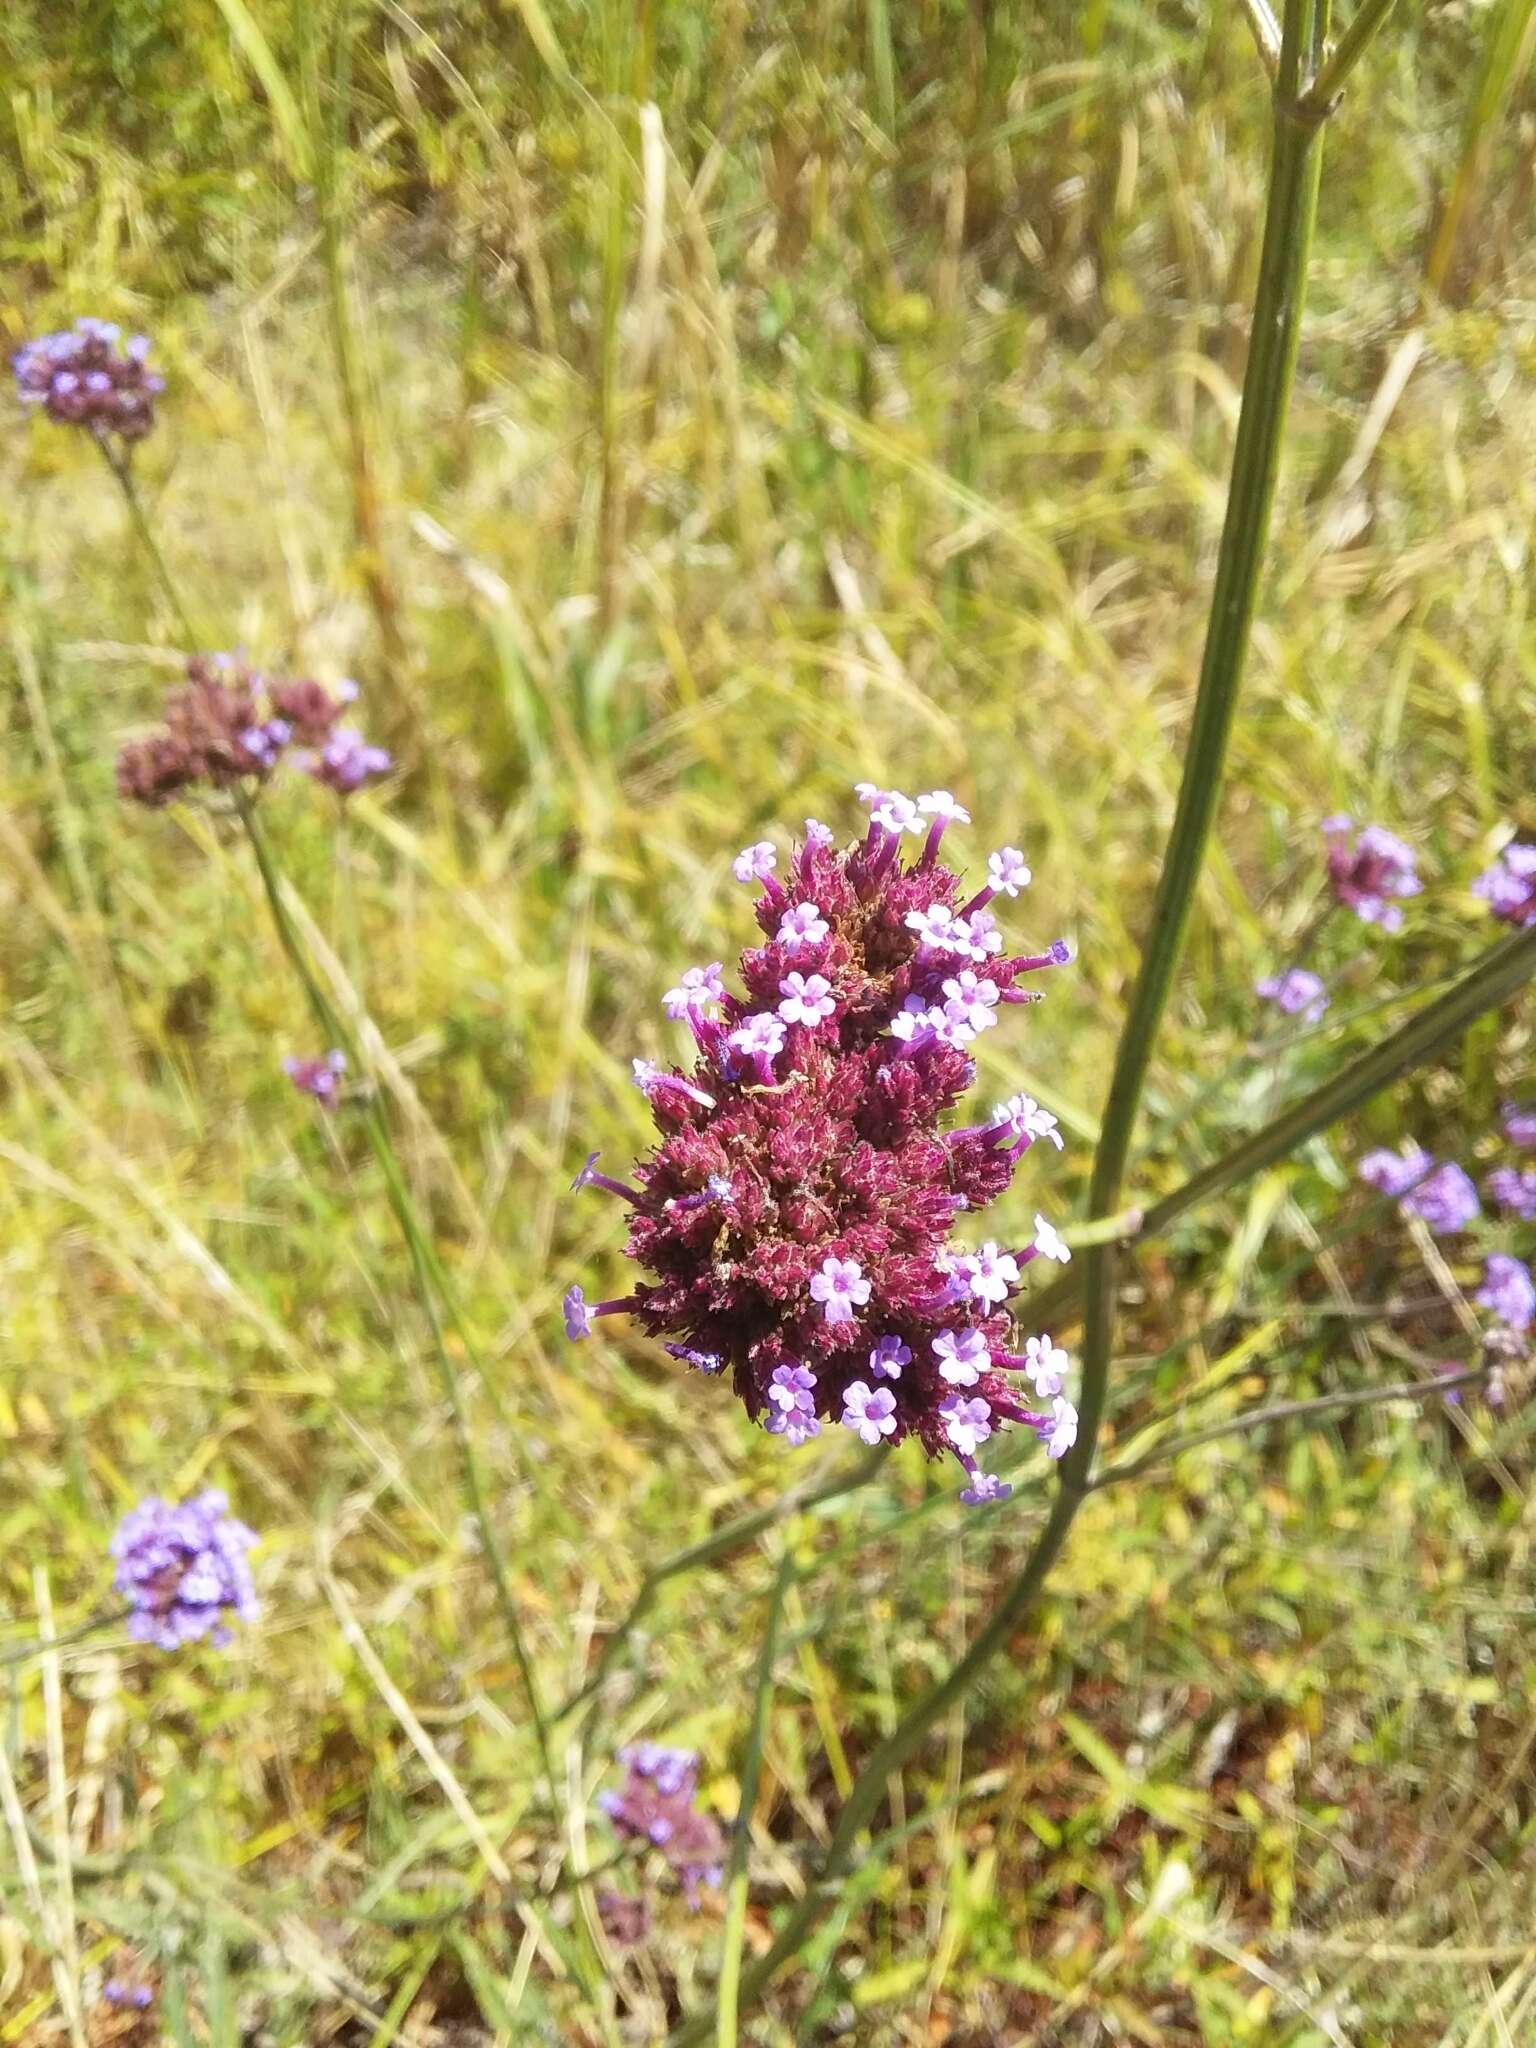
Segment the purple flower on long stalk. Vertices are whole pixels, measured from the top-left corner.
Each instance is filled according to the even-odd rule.
[[[333,1049],[321,1058],[285,1057],[282,1062],[283,1070],[296,1089],[311,1096],[325,1108],[333,1108],[338,1099],[341,1080],[348,1068],[345,1052]]]
[[[1478,1304],[1487,1307],[1507,1327],[1518,1332],[1525,1332],[1536,1319],[1536,1287],[1529,1267],[1515,1256],[1495,1252],[1487,1258],[1483,1285],[1474,1298]]]
[[[566,1297],[567,1332],[585,1337],[597,1316],[626,1311],[679,1357],[721,1361],[750,1415],[792,1444],[838,1422],[872,1443],[918,1438],[930,1456],[957,1455],[971,1480],[966,1499],[1001,1498],[1005,1488],[978,1484],[974,1446],[1010,1423],[1034,1429],[1058,1456],[1071,1438],[1062,1410],[1029,1408],[1024,1358],[1012,1356],[1008,1304],[1035,1258],[1066,1260],[1071,1251],[1043,1216],[1028,1243],[967,1248],[950,1240],[955,1218],[993,1202],[1038,1137],[1061,1145],[1055,1118],[1021,1095],[973,1126],[944,1128],[975,1071],[966,1045],[1010,1006],[1038,1000],[1026,978],[1070,957],[1061,941],[1038,954],[1007,955],[985,904],[1026,880],[1016,852],[992,861],[989,884],[971,895],[937,855],[944,829],[962,821],[961,806],[944,790],[914,801],[869,785],[870,826],[863,839],[841,851],[820,831],[792,855],[782,876],[763,859],[741,864],[761,885],[756,917],[764,939],[741,956],[742,996],[727,991],[719,964],[686,972],[665,1003],[692,1034],[696,1061],[684,1077],[636,1065],[660,1138],[622,1188],[630,1213],[627,1252],[649,1275],[625,1298],[589,1307],[579,1288]],[[923,839],[909,866],[900,857],[906,834]],[[730,1184],[728,1202],[709,1194],[719,1180]]]
[[[1506,847],[1495,863],[1471,884],[1472,893],[1488,902],[1495,917],[1521,928],[1536,923],[1536,844],[1512,843]]]
[[[254,790],[267,780],[286,756],[343,794],[388,769],[389,757],[380,749],[367,748],[351,729],[337,725],[344,708],[358,695],[356,683],[344,682],[330,692],[313,680],[271,677],[229,653],[191,656],[186,665],[186,681],[167,693],[161,730],[119,750],[116,782],[121,796],[156,809],[193,787]]]
[[[152,1495],[123,1518],[109,1548],[117,1565],[114,1587],[130,1603],[129,1634],[168,1651],[206,1637],[218,1648],[232,1640],[227,1619],[254,1620],[260,1611],[246,1554],[257,1540],[254,1532],[228,1514],[228,1499],[221,1491],[208,1490],[176,1506]]]
[[[1317,1022],[1330,1005],[1323,981],[1315,974],[1302,968],[1292,968],[1281,974],[1259,980],[1255,985],[1255,993],[1261,998],[1272,1003],[1285,1014],[1302,1016],[1306,1022]]]
[[[84,427],[101,439],[114,434],[127,443],[141,440],[154,425],[154,401],[164,390],[164,379],[146,368],[151,343],[142,335],[132,336],[117,353],[120,330],[116,324],[83,317],[69,330],[48,334],[25,343],[11,358],[18,394],[23,403],[41,408],[54,422]]]
[[[1423,885],[1416,871],[1416,855],[1401,839],[1377,824],[1366,824],[1355,833],[1352,819],[1339,814],[1323,821],[1322,828],[1327,844],[1327,866],[1330,883],[1337,900],[1353,910],[1360,919],[1393,933],[1402,927],[1402,912],[1395,900],[1419,894]]]
[[[1397,1198],[1404,1212],[1421,1218],[1435,1235],[1451,1235],[1464,1229],[1481,1214],[1476,1187],[1462,1168],[1453,1162],[1438,1163],[1421,1147],[1409,1140],[1400,1153],[1377,1149],[1359,1160],[1358,1177],[1384,1194]]]
[[[721,1881],[725,1844],[717,1822],[694,1807],[700,1761],[694,1752],[643,1742],[620,1749],[617,1760],[626,1766],[627,1776],[619,1791],[599,1794],[597,1802],[621,1838],[646,1842],[659,1851],[692,1901],[701,1885],[718,1886]]]

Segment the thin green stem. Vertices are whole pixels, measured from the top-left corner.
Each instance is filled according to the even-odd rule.
[[[749,1885],[748,1862],[752,1812],[756,1799],[784,1600],[795,1573],[792,1554],[787,1548],[781,1560],[770,1600],[756,1682],[751,1723],[739,1779],[739,1801],[726,1882],[727,1906],[717,1998],[717,2048],[733,2048],[737,2040],[738,1997]]]
[[[1267,0],[1239,0],[1252,33],[1266,73],[1272,81],[1277,74],[1281,43],[1279,24]]]
[[[171,576],[141,501],[128,457],[114,452],[103,437],[92,435],[124,498],[138,539],[143,548],[180,631],[187,651],[196,651],[201,643]]]
[[[452,1297],[444,1293],[442,1269],[424,1230],[375,1092],[364,1094],[361,1119],[407,1249],[453,1423],[463,1470],[466,1495],[490,1571],[497,1600],[512,1646],[552,1802],[559,1805],[547,1724],[515,1597],[494,1526],[457,1369],[445,1341],[444,1310],[467,1351],[472,1349]],[[238,799],[239,814],[253,852],[280,943],[299,980],[317,1022],[329,1042],[344,1051],[355,1070],[362,1067],[356,1038],[320,983],[289,912],[280,875],[255,806],[242,794]]]
[[[1292,103],[1311,13],[1302,0],[1287,5],[1264,238],[1227,511],[1219,550],[1209,626],[1176,813],[1160,877],[1142,963],[1117,1052],[1089,1194],[1089,1221],[1116,1214],[1148,1066],[1184,946],[1198,879],[1216,816],[1265,550],[1295,364],[1320,170],[1320,137],[1314,125],[1294,119]],[[1107,1391],[1119,1254],[1114,1243],[1089,1247],[1083,1263],[1087,1302],[1079,1437],[1065,1464],[1071,1484],[1086,1483]]]
[[[1304,104],[1309,112],[1320,117],[1331,111],[1345,83],[1393,12],[1397,0],[1364,0],[1331,54],[1319,68],[1306,94]]]

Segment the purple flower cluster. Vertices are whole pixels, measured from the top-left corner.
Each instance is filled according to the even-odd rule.
[[[1262,999],[1269,1001],[1285,1014],[1301,1016],[1306,1022],[1313,1023],[1319,1021],[1330,1005],[1323,981],[1315,974],[1302,968],[1293,968],[1281,974],[1259,980],[1255,985],[1255,992]]]
[[[1422,892],[1412,849],[1381,825],[1367,824],[1356,832],[1349,816],[1336,815],[1324,820],[1321,828],[1328,843],[1327,860],[1329,880],[1337,901],[1352,909],[1361,920],[1393,933],[1402,927],[1402,913],[1396,901]]]
[[[1510,843],[1495,863],[1471,884],[1472,893],[1487,901],[1494,916],[1517,927],[1524,927],[1536,923],[1536,844]]]
[[[54,422],[82,425],[102,439],[113,433],[128,443],[142,439],[154,425],[154,399],[164,391],[164,379],[145,368],[151,343],[139,334],[128,339],[121,354],[115,352],[121,330],[113,323],[83,317],[69,330],[45,335],[25,343],[11,358],[18,392],[23,403],[41,407]]]
[[[636,1061],[635,1080],[648,1099],[661,1139],[628,1184],[584,1168],[578,1183],[604,1186],[631,1206],[627,1253],[652,1276],[627,1297],[590,1306],[578,1286],[565,1297],[567,1334],[584,1337],[598,1314],[629,1312],[676,1355],[714,1372],[726,1367],[748,1412],[793,1446],[835,1421],[871,1444],[917,1438],[931,1456],[953,1453],[968,1473],[967,1501],[1002,1499],[1008,1487],[976,1469],[976,1449],[1009,1422],[1035,1429],[1054,1458],[1071,1448],[1077,1421],[1058,1374],[1048,1391],[1014,1344],[1006,1303],[1033,1259],[1067,1260],[1070,1251],[1042,1216],[1028,1244],[968,1251],[949,1238],[957,1216],[995,1201],[1036,1138],[1061,1144],[1054,1117],[1020,1094],[967,1128],[942,1128],[976,1071],[968,1047],[1011,1006],[1036,1000],[1024,977],[1069,959],[1061,941],[1036,955],[1008,955],[989,904],[1025,886],[1030,872],[1014,848],[992,855],[986,884],[971,892],[937,856],[946,826],[967,816],[948,791],[918,799],[860,785],[872,818],[865,838],[838,852],[826,827],[815,824],[779,879],[766,841],[746,850],[734,870],[762,887],[755,911],[764,941],[741,956],[742,997],[727,992],[719,962],[688,970],[663,999],[668,1013],[689,1025],[698,1057],[689,1073]],[[923,840],[910,866],[899,857],[907,833]],[[1021,1379],[1047,1402],[1043,1410],[1022,1405]]]
[[[141,2011],[147,2010],[154,2000],[154,1990],[147,1984],[130,1982],[121,1978],[113,1977],[106,1981],[101,1991],[104,2002],[116,2008]]]
[[[117,759],[117,784],[120,795],[153,808],[198,785],[221,790],[266,781],[285,757],[340,794],[348,794],[388,771],[391,757],[339,722],[345,707],[357,698],[357,684],[345,680],[330,691],[312,680],[267,676],[231,654],[194,655],[186,664],[186,682],[167,694],[162,729],[145,739],[124,745]]]
[[[347,1069],[347,1057],[341,1050],[333,1050],[322,1057],[301,1059],[291,1055],[285,1057],[282,1062],[283,1070],[296,1089],[311,1096],[325,1108],[333,1108],[337,1103],[341,1080]]]
[[[1477,1191],[1469,1176],[1454,1162],[1437,1162],[1421,1147],[1409,1140],[1399,1153],[1379,1149],[1362,1157],[1357,1169],[1358,1177],[1384,1194],[1398,1199],[1404,1212],[1419,1217],[1435,1235],[1453,1235],[1465,1229],[1481,1214]]]
[[[597,1803],[622,1838],[646,1842],[659,1851],[692,1902],[701,1885],[718,1886],[721,1880],[725,1844],[717,1822],[694,1807],[698,1781],[699,1757],[693,1752],[645,1742],[620,1749],[618,1759],[628,1772],[620,1791],[600,1793]]]
[[[1536,1221],[1536,1170],[1501,1167],[1490,1173],[1485,1182],[1486,1192],[1498,1208],[1525,1221]]]
[[[1483,1286],[1474,1298],[1478,1304],[1488,1308],[1501,1323],[1516,1332],[1525,1333],[1536,1318],[1536,1286],[1529,1267],[1517,1257],[1504,1253],[1492,1253],[1486,1261]]]
[[[152,1495],[122,1519],[109,1548],[117,1564],[114,1587],[130,1603],[129,1634],[168,1651],[206,1637],[219,1648],[232,1639],[225,1617],[254,1620],[259,1610],[247,1554],[256,1541],[255,1533],[229,1515],[227,1498],[221,1491],[209,1490],[176,1506]]]

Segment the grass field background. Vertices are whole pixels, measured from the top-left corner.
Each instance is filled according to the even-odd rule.
[[[683,965],[739,952],[751,925],[730,857],[814,814],[851,833],[855,779],[961,794],[969,858],[1014,842],[1036,871],[1009,929],[1075,948],[1046,1001],[983,1044],[981,1100],[1026,1087],[1062,1118],[1064,1156],[1037,1147],[997,1220],[1002,1238],[1075,1212],[1175,793],[1231,448],[1263,189],[1266,88],[1236,7],[640,4],[298,8],[235,0],[14,9],[0,28],[0,276],[8,341],[91,312],[150,331],[170,388],[139,465],[146,504],[201,638],[297,674],[354,675],[401,772],[340,811],[307,785],[275,788],[268,809],[329,987],[358,1027],[487,1367],[463,1380],[546,1697],[574,1694],[652,1565],[856,1452],[826,1437],[796,1456],[636,1335],[566,1346],[558,1297],[623,1292],[616,1211],[567,1183],[594,1146],[617,1172],[650,1128],[628,1064],[680,1044],[658,1001]],[[1037,1526],[1047,1479],[1031,1464],[1009,1510],[971,1517],[916,1452],[662,1589],[600,1690],[557,1727],[561,1813],[550,1814],[402,1251],[356,1121],[316,1115],[279,1064],[316,1046],[242,847],[208,812],[127,813],[112,793],[113,751],[155,717],[183,640],[90,444],[14,410],[0,440],[4,751],[0,758],[0,1560],[12,1866],[0,1855],[0,2042],[159,2040],[95,2001],[100,1972],[130,1950],[156,1972],[165,2040],[213,2043],[651,2041],[712,1993],[722,1907],[665,1903],[647,1949],[615,1952],[569,1873],[612,1853],[592,1797],[637,1735],[698,1747],[711,1809],[733,1817],[770,1589],[783,1553],[805,1569],[785,1607],[752,1824],[746,1953],[762,1948],[868,1748],[958,1651]],[[1523,1413],[1396,1405],[1209,1446],[1091,1502],[1033,1623],[892,1792],[884,1841],[742,2040],[1504,2047],[1536,2034],[1530,1437]],[[1388,28],[1331,129],[1295,415],[1226,801],[1131,1180],[1149,1201],[1365,1046],[1488,939],[1468,883],[1531,807],[1536,406],[1529,5],[1432,7]],[[1141,1255],[1116,1372],[1111,1443],[1122,1452],[1272,1400],[1415,1376],[1459,1347],[1471,1264],[1439,1265],[1351,1179],[1359,1151],[1410,1134],[1476,1168],[1531,1064],[1528,1004]],[[257,1529],[264,1618],[225,1652],[156,1657],[112,1630],[22,1656],[108,1604],[110,1529],[138,1496],[209,1483]],[[1396,941],[1332,920],[1311,945],[1335,1003],[1318,1031],[1260,1014],[1251,983],[1294,958],[1320,907],[1322,815],[1375,816],[1418,847],[1428,887]]]

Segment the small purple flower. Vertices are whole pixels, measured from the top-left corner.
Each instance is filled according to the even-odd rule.
[[[816,1381],[814,1373],[802,1365],[786,1364],[776,1368],[772,1375],[769,1390],[769,1399],[774,1406],[785,1411],[811,1405],[806,1397],[814,1395]]]
[[[153,2002],[154,1992],[148,1984],[128,1982],[120,1977],[108,1978],[102,1988],[102,1997],[104,2002],[117,2008],[141,2011],[147,2010]]]
[[[886,1388],[871,1389],[867,1382],[855,1381],[844,1390],[845,1407],[841,1419],[842,1425],[855,1431],[866,1444],[877,1445],[886,1437],[893,1434],[897,1426],[895,1415],[896,1397]]]
[[[1509,1103],[1502,1106],[1502,1125],[1505,1136],[1512,1144],[1523,1149],[1536,1148],[1536,1105],[1518,1105]]]
[[[1063,1149],[1063,1141],[1056,1116],[1042,1109],[1030,1096],[1020,1093],[1009,1098],[995,1109],[993,1129],[1004,1129],[1016,1140],[1048,1139],[1059,1151]]]
[[[941,1329],[933,1339],[933,1352],[939,1363],[940,1378],[952,1386],[972,1386],[990,1364],[990,1354],[984,1335],[978,1329]]]
[[[1474,1298],[1478,1304],[1487,1308],[1504,1324],[1513,1330],[1523,1332],[1536,1320],[1536,1287],[1529,1267],[1519,1259],[1509,1254],[1495,1253],[1487,1258],[1483,1285]]]
[[[735,879],[743,883],[766,880],[773,872],[777,864],[777,853],[772,843],[765,840],[750,846],[737,855],[732,864],[732,872]]]
[[[1357,1177],[1384,1195],[1401,1198],[1433,1171],[1433,1157],[1414,1141],[1406,1141],[1400,1153],[1378,1148],[1363,1156],[1357,1166]]]
[[[813,1027],[835,1013],[836,1005],[829,982],[823,975],[813,974],[808,977],[792,971],[778,984],[784,1000],[779,1003],[777,1015],[787,1024]]]
[[[632,1078],[635,1085],[652,1101],[670,1088],[707,1110],[716,1107],[716,1099],[681,1076],[665,1070],[652,1062],[637,1058],[632,1060]]]
[[[872,829],[899,836],[903,832],[919,832],[923,829],[921,816],[915,803],[899,791],[880,790],[875,784],[865,782],[855,785],[855,793],[871,810]]]
[[[813,818],[806,818],[805,823],[805,841],[808,849],[817,850],[827,850],[835,844],[835,836],[831,829],[821,822]]]
[[[260,1611],[246,1554],[257,1540],[253,1531],[229,1516],[227,1497],[220,1491],[208,1490],[176,1506],[152,1495],[123,1518],[109,1548],[117,1566],[113,1587],[131,1603],[127,1630],[136,1639],[169,1651],[205,1637],[218,1648],[233,1639],[225,1617],[253,1621]]]
[[[967,915],[955,919],[950,940],[951,948],[963,949],[972,960],[981,963],[1001,953],[1003,948],[1002,936],[991,913],[983,909],[978,909]]]
[[[992,892],[1014,897],[1032,881],[1032,873],[1019,849],[1006,846],[988,856],[989,881]]]
[[[1255,984],[1255,992],[1259,997],[1272,1003],[1286,1015],[1299,1015],[1309,1022],[1317,1022],[1330,1006],[1323,982],[1317,975],[1300,968],[1292,968],[1279,975],[1262,979]]]
[[[819,945],[829,935],[829,927],[818,906],[810,901],[795,905],[784,914],[776,933],[777,942],[789,951],[797,951],[802,945],[811,946]]]
[[[973,1035],[997,1024],[997,1006],[1000,992],[995,981],[979,977],[969,968],[943,982],[942,991],[946,998],[945,1013],[956,1026]]]
[[[948,790],[936,790],[918,797],[917,804],[918,813],[930,820],[923,856],[925,861],[936,859],[945,829],[950,823],[970,823],[970,814]]]
[[[943,903],[935,903],[923,908],[916,908],[908,912],[904,919],[905,926],[916,933],[923,944],[945,949],[951,944],[954,932],[954,919],[952,911]]]
[[[1070,1401],[1059,1395],[1053,1399],[1052,1414],[1035,1425],[1048,1456],[1054,1460],[1064,1457],[1076,1442],[1078,1429],[1078,1412]]]
[[[593,1324],[593,1312],[587,1305],[582,1287],[574,1283],[565,1293],[562,1304],[566,1337],[572,1341],[579,1341],[590,1336]]]
[[[663,1002],[666,1013],[671,1019],[683,1019],[694,1013],[705,1015],[723,1000],[725,992],[722,977],[722,963],[715,961],[704,967],[691,967],[684,972],[678,985],[664,993]]]
[[[1037,1393],[1044,1400],[1060,1394],[1070,1365],[1069,1353],[1057,1346],[1049,1336],[1031,1336],[1025,1342],[1023,1370]]]
[[[912,1353],[908,1345],[896,1335],[887,1335],[880,1338],[872,1348],[869,1355],[869,1368],[874,1375],[895,1380],[901,1377],[903,1367],[911,1363]]]
[[[938,1412],[944,1418],[946,1434],[949,1441],[962,1456],[972,1456],[980,1444],[992,1435],[992,1409],[984,1398],[968,1398],[956,1392],[939,1403]]]
[[[1405,1213],[1420,1217],[1436,1236],[1452,1235],[1464,1229],[1480,1215],[1480,1205],[1475,1186],[1463,1169],[1454,1163],[1447,1162],[1438,1166],[1401,1201]]]
[[[972,1470],[969,1485],[958,1495],[961,1502],[968,1505],[983,1505],[1002,1501],[1011,1497],[1013,1486],[996,1475]]]
[[[82,425],[103,440],[112,433],[129,443],[142,439],[154,425],[154,400],[165,390],[163,378],[145,369],[150,344],[144,336],[131,336],[120,356],[115,350],[120,331],[116,324],[81,317],[71,330],[45,335],[24,344],[12,357],[18,395],[24,404],[38,406],[56,423]]]
[[[721,1880],[725,1844],[715,1821],[694,1808],[698,1777],[698,1758],[695,1753],[642,1742],[619,1750],[618,1759],[627,1769],[626,1781],[617,1793],[600,1793],[597,1803],[621,1838],[641,1842],[657,1849],[692,1900],[700,1885],[717,1886]]]
[[[350,795],[388,774],[393,764],[391,755],[384,749],[368,743],[354,727],[337,727],[321,749],[305,764],[313,778],[339,795]]]
[[[769,1012],[760,1012],[748,1017],[742,1026],[728,1035],[727,1044],[754,1063],[761,1083],[767,1087],[773,1084],[773,1060],[783,1051],[786,1035],[786,1026],[779,1016]]]
[[[340,1082],[347,1069],[346,1055],[337,1048],[320,1058],[301,1059],[291,1055],[283,1057],[282,1068],[296,1089],[309,1095],[326,1108],[334,1107],[338,1098]]]
[[[1536,1169],[1521,1170],[1504,1166],[1490,1173],[1485,1183],[1486,1191],[1499,1208],[1526,1221],[1536,1221]]]
[[[985,1304],[1000,1305],[1020,1280],[1018,1262],[990,1239],[975,1252],[958,1259],[955,1269],[970,1296]]]
[[[1327,860],[1329,879],[1336,899],[1353,910],[1360,919],[1393,933],[1402,927],[1402,911],[1392,899],[1414,896],[1422,890],[1412,849],[1380,825],[1369,824],[1361,828],[1350,844],[1353,821],[1346,816],[1334,816],[1323,821],[1322,830],[1328,843]]]
[[[812,1299],[822,1304],[825,1321],[830,1324],[854,1321],[854,1308],[866,1305],[871,1297],[872,1283],[864,1277],[858,1260],[827,1256],[820,1270],[809,1279],[809,1292]]]
[[[1488,902],[1495,917],[1521,928],[1536,923],[1536,844],[1510,843],[1495,863],[1471,884],[1472,893]]]

